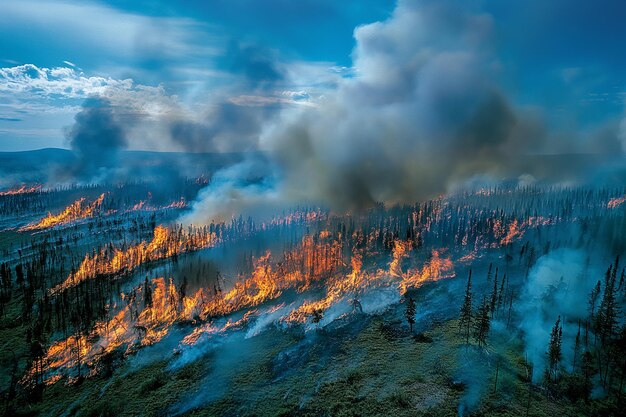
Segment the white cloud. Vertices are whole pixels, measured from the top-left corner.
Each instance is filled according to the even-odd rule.
[[[145,116],[155,118],[178,111],[180,104],[176,96],[168,94],[163,86],[148,86],[136,83],[131,79],[115,79],[110,77],[88,76],[81,72],[69,67],[40,68],[32,64],[26,64],[18,66],[5,68],[0,68],[0,109],[5,106],[15,111],[25,111],[31,113],[42,113],[67,112],[76,113],[80,101],[88,97],[97,96],[108,98],[115,106],[126,112],[140,113]]]
[[[218,36],[209,34],[207,25],[189,18],[160,17],[146,16],[123,11],[95,2],[89,2],[30,0],[3,0],[0,4],[0,25],[7,31],[23,31],[26,27],[31,33],[46,37],[49,41],[62,45],[72,51],[83,48],[97,48],[99,53],[114,58],[144,58],[149,55],[164,58],[191,57],[213,55],[219,52],[220,48],[216,45]]]
[[[129,79],[118,80],[102,77],[89,77],[69,67],[40,68],[32,64],[26,64],[13,67],[0,68],[0,93],[14,96],[25,95],[44,97],[56,95],[66,98],[84,98],[96,94],[101,94],[110,88],[127,90],[132,87],[133,82]]]
[[[177,96],[168,93],[162,85],[150,86],[136,83],[130,78],[120,79],[98,76],[90,76],[72,67],[41,68],[32,64],[26,64],[13,67],[0,68],[0,117],[21,119],[17,125],[0,130],[0,135],[7,138],[36,137],[49,138],[56,146],[63,145],[63,129],[72,123],[73,116],[81,110],[81,104],[86,98],[95,96],[107,98],[115,108],[116,114],[123,118],[129,116],[138,122],[129,134],[130,146],[136,148],[158,148],[168,145],[167,138],[163,138],[161,121],[173,117],[188,113],[189,109],[180,103]]]

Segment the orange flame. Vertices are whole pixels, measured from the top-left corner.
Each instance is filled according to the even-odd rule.
[[[619,207],[621,205],[626,202],[626,194],[625,196],[616,198],[611,198],[607,204],[607,208],[612,209]]]
[[[340,242],[331,238],[329,233],[323,232],[316,237],[305,236],[297,248],[284,252],[281,262],[273,262],[270,251],[253,260],[253,270],[247,278],[237,281],[230,290],[224,292],[203,288],[183,298],[171,280],[167,284],[164,278],[153,279],[152,303],[139,308],[141,304],[136,295],[144,290],[140,285],[129,295],[122,297],[127,303],[110,320],[98,322],[88,334],[73,335],[50,346],[45,357],[45,372],[50,383],[57,382],[59,372],[68,373],[80,363],[92,368],[102,354],[124,346],[129,352],[139,346],[153,344],[165,337],[174,323],[182,321],[202,322],[181,341],[183,345],[196,343],[202,335],[220,333],[232,328],[240,328],[259,312],[255,309],[265,302],[276,299],[287,290],[304,291],[317,282],[324,283],[325,294],[320,300],[308,300],[298,305],[294,303],[280,320],[289,323],[305,323],[315,311],[326,310],[337,303],[355,300],[360,293],[379,286],[397,288],[400,294],[425,282],[454,276],[453,265],[450,259],[442,256],[440,251],[433,251],[430,259],[420,267],[403,271],[402,262],[412,249],[410,243],[398,240],[394,242],[393,255],[388,268],[370,272],[364,270],[364,254],[362,249],[353,249],[350,259],[350,271],[345,273]],[[153,240],[107,258],[104,254],[86,258],[82,265],[91,270],[110,273],[147,257],[164,256],[171,251],[179,250],[186,238],[161,226],[155,229]],[[213,318],[226,316],[245,309],[249,310],[237,321],[230,319],[221,327],[214,325]],[[74,280],[60,285],[59,289],[74,285]],[[284,303],[269,311],[276,311],[285,307]],[[87,276],[76,273],[74,279]]]
[[[516,218],[509,224],[509,228],[506,235],[501,239],[500,244],[504,246],[508,245],[522,236],[522,229],[521,231]]]
[[[214,246],[219,240],[216,234],[202,231],[186,233],[181,230],[174,232],[163,226],[156,226],[153,238],[149,243],[142,242],[125,250],[117,248],[105,248],[100,252],[93,255],[86,255],[81,264],[75,272],[70,274],[66,280],[51,289],[52,294],[74,286],[81,282],[99,275],[112,275],[126,272],[134,269],[143,263],[170,257],[176,254]]]
[[[33,193],[41,191],[42,187],[42,185],[37,184],[30,187],[24,184],[19,187],[0,192],[0,196],[13,195]]]
[[[164,206],[154,206],[150,204],[145,200],[142,200],[138,203],[134,204],[132,208],[128,211],[156,211],[170,209],[181,209],[187,207],[187,203],[183,196],[180,200],[176,201]]]
[[[83,197],[68,206],[61,212],[55,215],[50,213],[38,222],[23,227],[19,230],[26,231],[43,229],[71,223],[77,220],[88,218],[93,216],[100,212],[105,195],[103,192],[96,200],[88,204],[85,204],[86,199]]]

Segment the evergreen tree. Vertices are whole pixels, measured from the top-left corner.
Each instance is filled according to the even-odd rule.
[[[555,380],[558,374],[558,370],[562,357],[562,352],[561,348],[562,344],[562,332],[561,319],[559,315],[551,331],[550,340],[548,348],[548,363],[547,374],[550,380]]]
[[[581,359],[581,369],[583,377],[584,388],[585,392],[585,397],[587,400],[591,391],[592,384],[591,381],[596,372],[592,355],[589,351],[585,351]]]
[[[595,318],[594,327],[596,334],[600,336],[602,342],[605,343],[607,340],[615,335],[618,323],[617,319],[619,306],[618,307],[615,295],[615,286],[616,276],[615,269],[609,268],[606,275],[605,282],[605,288],[603,296]]]
[[[580,354],[581,338],[581,323],[579,319],[578,324],[578,329],[575,341],[573,358],[572,367],[572,372],[576,371],[577,360]]]
[[[591,319],[593,320],[595,314],[595,310],[598,296],[599,296],[601,289],[601,281],[598,281],[596,285],[592,291],[590,295],[589,304],[589,310]]]
[[[460,310],[459,330],[465,330],[466,344],[470,343],[469,342],[470,331],[472,323],[472,299],[471,284],[472,272],[470,269],[469,273],[466,289],[463,303]]]
[[[476,315],[476,319],[474,325],[474,336],[480,347],[486,344],[486,340],[490,329],[490,306],[486,298],[483,298],[481,303],[477,310]]]
[[[490,309],[492,319],[494,316],[498,298],[498,268],[496,268],[495,276],[494,280],[494,284],[491,296]]]
[[[416,304],[412,297],[408,297],[406,306],[405,315],[407,321],[410,327],[410,331],[412,332],[413,330],[413,326],[415,322],[416,306]]]

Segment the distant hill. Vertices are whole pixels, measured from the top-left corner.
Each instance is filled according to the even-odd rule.
[[[194,153],[143,151],[121,151],[117,162],[118,170],[123,171],[125,176],[137,180],[148,177],[176,175],[181,176],[209,175],[221,168],[243,160],[248,153]],[[45,182],[50,181],[54,178],[61,178],[75,165],[76,157],[72,151],[65,149],[47,148],[38,150],[11,152],[0,152],[0,187],[22,182]]]
[[[519,175],[529,174],[538,180],[567,185],[580,184],[600,184],[622,186],[626,183],[626,165],[624,159],[618,157],[611,159],[604,155],[588,154],[559,154],[557,155],[527,155],[509,159],[508,180],[516,182]],[[113,173],[108,179],[113,182],[129,180],[144,180],[158,178],[191,177],[202,175],[210,176],[217,170],[241,161],[247,156],[263,157],[263,152],[237,153],[195,153],[144,151],[121,151]],[[76,162],[76,155],[68,149],[47,148],[38,150],[13,152],[0,152],[0,188],[13,186],[18,183],[67,183],[75,181],[69,173]],[[496,180],[503,180],[506,178],[498,178],[495,172]]]

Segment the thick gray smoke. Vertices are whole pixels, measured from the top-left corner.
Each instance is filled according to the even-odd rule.
[[[108,174],[110,170],[118,166],[118,156],[120,151],[126,148],[127,141],[123,124],[115,113],[113,107],[108,99],[100,97],[86,99],[82,106],[82,110],[75,116],[75,123],[66,133],[68,142],[76,157],[76,161],[71,171],[74,177],[86,181],[96,181],[104,179]]]
[[[498,176],[506,175],[510,159],[535,149],[543,134],[538,125],[512,106],[494,81],[498,74],[498,61],[490,54],[491,18],[487,15],[460,12],[443,2],[421,2],[401,0],[389,20],[359,27],[355,31],[356,46],[353,53],[355,77],[342,79],[336,89],[323,97],[316,107],[284,109],[278,119],[264,125],[260,148],[266,150],[277,167],[276,191],[285,200],[296,202],[309,201],[320,202],[339,209],[363,208],[376,202],[411,202],[443,193],[458,182],[463,182],[478,174]],[[213,213],[204,211],[199,216],[211,220]],[[242,192],[240,204],[249,207]],[[236,202],[232,201],[231,207],[236,210]],[[198,208],[207,208],[201,201]]]
[[[618,144],[616,127],[583,145],[570,137],[546,133],[539,112],[514,105],[499,86],[501,65],[495,53],[493,21],[490,15],[475,11],[468,2],[463,11],[458,2],[401,0],[388,20],[358,27],[354,33],[356,43],[353,53],[352,77],[342,78],[312,106],[287,107],[258,123],[259,119],[234,114],[232,120],[246,142],[254,143],[256,130],[260,131],[260,149],[267,152],[274,166],[269,199],[293,205],[303,203],[321,204],[337,210],[366,208],[376,202],[409,203],[433,197],[469,184],[498,181],[520,177],[523,183],[545,179],[571,185],[582,176],[617,177],[612,166],[610,175],[600,173],[581,158],[551,159],[537,155],[551,153],[602,152],[615,155]],[[212,212],[216,198],[223,190],[223,181],[219,190],[208,190],[203,195],[210,203],[201,201],[187,220],[208,221],[224,216],[224,210]],[[230,192],[229,207],[234,215],[239,213],[238,207],[247,208],[264,204],[259,188]],[[247,59],[247,68],[257,68],[261,86],[277,84],[280,73],[263,61],[255,66],[255,59]],[[222,133],[223,117],[218,117],[217,126],[186,135],[186,140],[197,142],[194,137],[210,143]],[[235,139],[224,136],[227,143]]]
[[[559,249],[540,258],[531,270],[527,281],[520,295],[517,310],[521,318],[520,328],[523,332],[527,357],[534,367],[533,382],[539,382],[543,377],[547,359],[547,353],[551,330],[558,317],[561,316],[563,335],[562,343],[563,365],[570,370],[573,359],[575,337],[578,330],[577,320],[583,320],[588,316],[587,303],[590,292],[595,284],[602,275],[599,271],[590,270],[586,263],[586,256],[584,252],[568,249]]]
[[[510,104],[493,80],[497,77],[497,62],[489,53],[492,19],[486,15],[457,12],[441,2],[400,1],[390,20],[360,27],[355,30],[356,46],[354,53],[355,78],[344,80],[335,93],[327,97],[316,110],[308,110],[286,115],[282,122],[265,133],[264,142],[285,172],[284,187],[297,198],[314,197],[338,207],[359,208],[377,202],[410,202],[442,193],[457,182],[462,182],[477,174],[506,175],[509,159],[536,149],[536,140],[543,138],[540,129]]]
[[[183,149],[192,152],[227,152],[257,150],[259,146],[259,137],[263,126],[274,119],[281,107],[277,105],[260,104],[253,101],[247,102],[245,97],[270,93],[279,88],[285,77],[284,72],[272,51],[258,46],[232,42],[226,55],[228,60],[223,64],[236,78],[228,88],[218,93],[213,103],[204,113],[201,121],[195,120],[176,119],[171,121],[169,131],[172,141]],[[234,103],[231,96],[246,91],[246,96]]]

